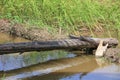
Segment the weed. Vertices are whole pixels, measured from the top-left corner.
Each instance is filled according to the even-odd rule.
[[[99,29],[103,28],[107,28],[109,34],[109,29],[114,28],[119,28],[120,26],[120,22],[119,24],[120,18],[120,7],[119,9],[120,1],[118,0],[1,0],[0,3],[0,11],[1,9],[0,16],[1,14],[0,18],[6,18],[11,19],[16,22],[24,23],[28,23],[31,25],[36,25],[40,27],[45,27],[51,30],[62,29],[63,31],[63,29],[69,32],[73,32],[77,30],[82,27],[87,27],[91,32],[92,34],[92,30],[96,28]],[[97,26],[99,25],[97,24],[103,24],[101,25]],[[84,25],[84,26],[82,25],[83,23]],[[79,27],[76,26],[80,25],[79,26]]]

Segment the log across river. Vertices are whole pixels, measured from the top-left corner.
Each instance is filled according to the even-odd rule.
[[[0,44],[0,55],[5,54],[13,53],[17,53],[20,52],[20,53],[32,51],[45,51],[49,50],[62,49],[67,49],[69,50],[74,49],[89,48],[97,48],[97,47],[99,44],[100,40],[103,40],[104,41],[103,45],[106,45],[104,44],[108,43],[108,47],[116,47],[118,44],[118,40],[114,38],[97,38],[83,37],[84,36],[78,37],[70,36],[70,39],[58,40],[41,41],[25,42],[16,43],[12,43]]]

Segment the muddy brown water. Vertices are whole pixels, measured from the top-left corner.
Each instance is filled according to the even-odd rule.
[[[120,80],[120,65],[118,64],[108,62],[103,59],[97,59],[93,56],[95,55],[86,55],[76,56],[75,54],[66,52],[64,51],[58,51],[54,50],[56,51],[40,52],[41,53],[35,52],[31,52],[31,54],[25,53],[21,55],[18,54],[20,53],[13,55],[14,54],[8,55],[4,55],[0,56],[0,80]],[[6,34],[0,33],[1,39],[0,38],[0,43],[16,42],[20,42],[29,41],[21,38],[15,37],[10,36]],[[104,35],[99,35],[102,36]],[[111,35],[106,35],[109,36]],[[37,55],[34,55],[35,54]]]
[[[120,72],[120,66],[119,66],[115,64],[111,64],[107,65],[109,64],[105,64],[99,65],[98,61],[97,63],[96,60],[92,59],[92,61],[90,58],[90,61],[87,61],[83,63],[79,64],[75,66],[70,67],[65,69],[56,71],[49,74],[43,75],[44,76],[39,76],[23,79],[24,80],[120,80],[120,76],[119,78]]]

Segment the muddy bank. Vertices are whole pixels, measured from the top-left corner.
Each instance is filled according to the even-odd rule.
[[[63,30],[59,29],[57,33],[52,33],[54,32],[47,30],[49,29],[44,28],[40,28],[33,26],[29,26],[25,24],[15,23],[7,19],[0,19],[0,32],[9,34],[13,36],[21,37],[29,40],[44,40],[42,41],[57,39],[63,39],[67,37],[68,35],[66,34],[68,33]],[[70,33],[70,34],[78,36],[82,35],[83,36],[95,36],[99,37],[97,36],[102,37],[113,37],[113,35],[115,36],[114,37],[118,38],[118,34],[117,33],[120,31],[112,30],[113,33],[115,33],[115,34],[110,34],[106,33],[108,32],[107,30],[103,30],[102,28],[102,30],[94,29],[92,33],[91,32],[87,27],[83,27],[75,31]]]
[[[51,33],[46,29],[41,28],[31,27],[30,26],[28,27],[27,25],[23,24],[12,23],[12,22],[6,19],[0,19],[0,32],[7,33],[13,36],[21,37],[26,39],[34,41],[32,40],[39,40],[43,41],[55,39],[63,38],[66,36],[62,35],[60,35],[56,34],[58,35],[53,35],[53,33]],[[57,36],[59,37],[56,37]]]
[[[120,49],[118,48],[110,48],[108,49],[107,49],[106,53],[104,55],[105,59],[110,60],[108,61],[113,62],[120,63]]]

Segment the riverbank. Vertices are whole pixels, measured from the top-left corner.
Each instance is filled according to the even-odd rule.
[[[120,48],[111,48],[107,49],[107,50],[104,56],[105,59],[111,62],[120,63]]]
[[[15,36],[20,37],[22,37],[26,39],[34,41],[32,40],[43,40],[41,41],[45,40],[43,41],[48,40],[59,39],[63,39],[69,36],[70,34],[78,36],[82,35],[83,36],[91,36],[98,37],[96,36],[103,37],[114,37],[118,39],[120,38],[118,38],[119,36],[119,30],[117,29],[113,29],[109,30],[105,29],[98,30],[96,29],[92,31],[85,27],[81,28],[79,28],[79,30],[74,31],[76,32],[70,33],[64,30],[56,30],[58,31],[54,33],[54,30],[53,32],[48,30],[47,28],[38,28],[35,26],[28,26],[27,24],[15,23],[14,23],[8,19],[0,19],[0,32],[6,33],[15,37]],[[109,32],[113,31],[112,32],[112,33]]]
[[[50,32],[46,29],[42,28],[28,27],[24,24],[20,24],[16,23],[13,24],[12,22],[7,19],[0,19],[0,32],[9,34],[10,35],[14,37],[20,37],[24,38],[28,40],[37,41],[44,41],[58,39],[62,39],[67,38],[68,34],[67,36],[67,32],[61,33],[59,35],[59,31],[58,34],[54,34]],[[120,58],[119,54],[120,50],[119,49],[115,50],[117,49],[108,49],[106,53],[105,58],[111,61],[111,62],[115,62],[120,63]],[[104,32],[105,34],[105,29],[103,33],[103,31],[92,31],[94,32],[96,36],[102,37],[108,36],[109,37],[114,36],[115,34],[115,38],[119,38],[119,35],[115,33],[118,33],[114,31],[117,31],[115,30],[111,30],[114,32],[110,34],[106,33],[107,35],[102,36],[103,34]],[[89,30],[85,28],[81,28],[81,32],[78,32],[77,35],[81,36],[79,35],[89,36],[93,34],[89,31]],[[101,33],[101,36],[100,35]]]
[[[47,40],[52,39],[52,35],[50,33],[49,34],[47,30],[43,29],[31,28],[33,27],[30,28],[25,25],[21,24],[17,24],[16,22],[16,24],[12,24],[12,22],[7,19],[1,19],[0,22],[0,32],[7,33],[10,35],[14,36],[15,38],[15,36],[20,37],[22,37],[29,40]]]

